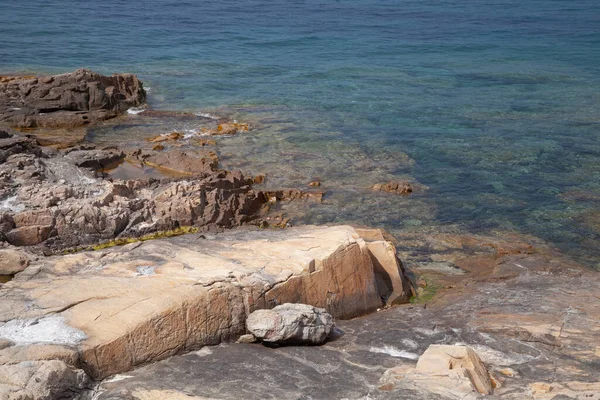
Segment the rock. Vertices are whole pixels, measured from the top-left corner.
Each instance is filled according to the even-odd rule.
[[[379,183],[371,187],[372,190],[377,191],[382,191],[395,194],[403,195],[407,195],[413,193],[413,187],[409,182],[405,181],[392,181],[387,183]]]
[[[42,150],[39,146],[36,141],[28,138],[22,137],[12,137],[0,139],[0,163],[4,163],[12,155],[25,153],[35,155],[39,157],[42,155]]]
[[[26,362],[13,365],[6,365],[0,366],[0,398],[16,399],[49,400],[68,398],[79,398],[77,392],[90,388],[90,381],[88,376],[81,370],[68,367],[65,363],[57,360],[43,361]]]
[[[466,376],[471,383],[474,390],[482,394],[491,394],[493,390],[492,387],[489,374],[485,366],[475,351],[466,346],[431,345],[419,359],[415,371],[420,374],[432,376],[437,380],[447,377],[451,377],[456,371],[460,371],[458,375]]]
[[[585,382],[572,381],[568,382],[561,382],[557,383],[549,382],[537,382],[530,384],[528,393],[534,400],[571,399],[600,400],[600,382]]]
[[[244,334],[246,335],[241,335],[236,342],[237,343],[253,343],[257,342],[257,338],[252,334]]]
[[[52,230],[52,225],[31,225],[29,226],[22,226],[11,230],[6,233],[6,238],[7,242],[15,246],[32,246],[43,242],[50,237]]]
[[[253,183],[260,184],[264,183],[265,179],[266,179],[266,175],[264,174],[260,174],[253,177]]]
[[[600,353],[600,304],[598,300],[599,274],[568,259],[537,239],[509,234],[498,236],[463,235],[436,233],[399,232],[394,243],[402,262],[411,273],[419,273],[418,265],[431,259],[455,264],[469,272],[462,275],[436,273],[427,275],[427,290],[440,289],[426,305],[412,304],[384,309],[364,317],[347,320],[336,319],[336,329],[344,330],[344,335],[319,346],[283,346],[274,350],[255,345],[217,346],[204,349],[201,356],[197,352],[164,360],[127,373],[128,379],[115,382],[101,382],[99,400],[119,398],[141,390],[175,390],[192,396],[214,398],[273,398],[288,400],[311,397],[361,399],[367,397],[378,400],[449,399],[483,399],[487,398],[517,400],[597,399],[600,389],[597,382],[598,360]],[[475,391],[469,377],[457,372],[455,382],[448,378],[420,374],[415,371],[417,360],[432,344],[455,345],[465,343],[476,352],[487,367],[499,375],[509,367],[519,374],[497,378],[493,395],[485,396]],[[489,327],[525,325],[553,325],[562,346],[552,346],[537,339],[527,342],[503,329],[485,329]],[[531,394],[530,385],[535,382],[546,384],[552,389],[549,393]],[[372,241],[384,240],[382,233],[356,230],[362,237]],[[244,382],[249,384],[232,386],[231,382]],[[464,383],[464,391],[456,388]]]
[[[73,164],[80,168],[87,168],[96,171],[101,171],[107,169],[113,168],[125,159],[125,153],[115,148],[97,149],[92,146],[90,147],[85,147],[81,146],[80,149],[76,148],[69,149],[66,153],[69,159],[73,160]]]
[[[319,181],[313,181],[309,182],[308,186],[311,187],[319,187],[321,186],[321,182]]]
[[[250,314],[246,322],[247,328],[256,338],[264,342],[280,344],[309,344],[316,345],[321,344],[326,340],[334,326],[333,318],[325,309],[317,308],[304,304],[295,304],[287,303],[275,307],[269,310],[258,310]]]
[[[194,175],[205,174],[216,171],[219,162],[217,154],[213,151],[203,152],[197,152],[173,150],[157,153],[152,153],[142,152],[137,157],[144,164],[152,167],[166,170],[189,176]]]
[[[252,222],[267,199],[261,192],[253,192],[245,177],[239,172],[215,171],[217,164],[216,155],[210,152],[201,158],[181,152],[166,151],[160,154],[136,152],[139,161],[178,172],[179,177],[195,176],[193,180],[174,179],[113,182],[93,177],[123,161],[124,153],[114,148],[97,149],[93,146],[83,145],[60,152],[43,152],[33,140],[15,137],[0,140],[0,147],[3,141],[12,141],[10,146],[5,146],[13,152],[0,166],[0,182],[4,183],[3,208],[0,212],[0,241],[6,241],[17,246],[31,246],[42,244],[54,250],[91,244],[114,239],[119,236],[136,237],[159,231],[168,231],[194,225],[196,229],[221,229]]]
[[[274,203],[282,201],[287,202],[298,200],[304,200],[308,202],[321,203],[325,192],[312,190],[313,191],[304,191],[296,189],[281,189],[283,190],[269,191],[264,192],[267,197],[271,203]]]
[[[95,380],[127,371],[136,366],[225,341],[233,341],[246,332],[246,317],[253,311],[291,302],[309,304],[326,310],[338,319],[351,318],[369,313],[382,306],[368,246],[350,226],[292,228],[280,231],[246,230],[223,233],[209,240],[187,236],[148,241],[132,246],[42,258],[34,262],[0,291],[0,337],[15,341],[19,345],[0,351],[0,366],[3,360],[2,351],[19,348],[18,355],[11,350],[10,359],[29,359],[51,357],[69,360],[69,367],[82,368]],[[315,333],[326,334],[331,321],[319,310],[322,327],[308,315],[304,325],[314,324]],[[62,351],[65,345],[74,353]],[[41,345],[55,347],[39,349]]]
[[[217,400],[212,398],[191,396],[185,392],[181,392],[170,390],[138,390],[133,393],[134,398],[137,400]]]
[[[2,350],[6,348],[10,347],[14,345],[14,342],[11,341],[6,339],[0,339],[0,350]]]
[[[16,250],[8,249],[0,249],[0,275],[13,275],[24,270],[28,266],[29,260],[27,256],[21,252]]]
[[[151,138],[145,139],[148,141],[152,143],[160,143],[168,141],[176,141],[184,137],[184,134],[177,132],[172,132],[172,133],[158,135]]]
[[[413,287],[407,278],[402,263],[396,256],[396,249],[392,243],[384,240],[366,241],[369,249],[374,267],[377,284],[381,297],[385,304],[389,306],[408,302],[411,296],[415,294]],[[375,236],[362,231],[360,234],[362,238],[367,237]]]
[[[60,75],[33,78],[25,77],[14,77],[10,80],[0,82],[0,121],[15,127],[26,128],[44,127],[53,128],[82,126],[115,117],[131,107],[138,106],[145,102],[146,94],[141,83],[136,76],[129,74],[114,75],[109,77],[84,69],[80,69],[74,72]]]
[[[492,385],[488,371],[478,355],[469,347],[463,346],[435,345],[431,344],[417,362],[416,368],[409,365],[403,365],[387,370],[379,381],[380,388],[386,385],[386,390],[419,390],[422,394],[422,398],[427,398],[436,395],[440,396],[444,399],[459,399],[472,400],[480,398],[480,394],[487,395],[492,393]]]
[[[225,122],[227,123],[222,123],[218,125],[216,129],[212,130],[204,130],[200,133],[205,134],[212,135],[232,135],[237,133],[241,131],[249,131],[249,126],[248,124],[233,122]]]

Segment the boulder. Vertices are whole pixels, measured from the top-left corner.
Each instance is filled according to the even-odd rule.
[[[264,342],[282,344],[309,344],[316,345],[324,343],[334,326],[333,318],[325,309],[319,308],[304,304],[292,304],[289,303],[277,306],[269,310],[258,310],[250,314],[246,322],[247,329],[258,339]]]
[[[67,366],[64,362],[56,360],[48,361],[32,361],[15,364],[8,364],[0,366],[0,399],[45,400],[81,398],[76,392],[91,388],[89,377],[81,370]]]
[[[15,127],[24,128],[44,127],[51,128],[68,128],[82,126],[115,117],[132,107],[145,103],[146,94],[141,83],[135,75],[125,74],[106,76],[84,69],[80,69],[75,72],[59,75],[40,77],[16,77],[0,81],[0,121]]]
[[[489,374],[485,366],[476,352],[467,346],[449,345],[430,345],[423,355],[419,358],[416,368],[416,372],[425,375],[433,376],[441,378],[450,377],[455,374],[461,376],[466,376],[471,383],[474,390],[482,394],[491,394],[493,390]]]
[[[380,387],[398,390],[415,390],[424,394],[437,395],[450,399],[478,400],[482,395],[492,394],[493,388],[489,373],[477,353],[469,347],[462,345],[443,345],[431,344],[419,358],[416,367],[408,365],[403,365],[387,370],[379,381]]]
[[[0,249],[0,275],[13,275],[24,270],[28,266],[29,262],[29,258],[21,252],[11,249]]]

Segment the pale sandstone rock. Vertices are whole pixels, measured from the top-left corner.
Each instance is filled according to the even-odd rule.
[[[71,368],[61,361],[54,360],[50,361],[22,362],[17,364],[0,366],[0,399],[9,399],[50,400],[71,398],[79,398],[76,392],[89,388],[90,382],[89,377],[81,370]]]
[[[283,344],[322,344],[327,338],[335,325],[332,316],[323,309],[304,304],[291,304],[289,303],[277,306],[269,310],[259,310],[255,311],[249,315],[246,321],[247,329],[257,338],[265,342]]]
[[[427,375],[438,376],[448,376],[453,370],[465,370],[466,374],[472,383],[474,388],[480,393],[485,394],[490,394],[492,390],[489,374],[485,366],[475,351],[466,346],[436,345],[430,345],[423,355],[419,358],[416,368],[416,372]]]
[[[285,302],[299,302],[326,309],[336,318],[350,318],[366,314],[382,306],[368,246],[350,226],[293,228],[283,231],[258,231],[242,230],[219,235],[213,241],[190,236],[144,242],[136,247],[129,246],[43,259],[32,264],[27,270],[33,272],[20,274],[0,291],[0,320],[15,325],[35,318],[47,322],[49,314],[62,318],[69,327],[86,336],[74,335],[81,341],[68,343],[80,356],[78,360],[60,347],[39,349],[30,356],[28,352],[35,343],[18,350],[19,359],[47,358],[51,354],[83,369],[95,379],[129,370],[137,365],[165,358],[178,353],[225,341],[232,341],[245,332],[246,316],[254,310],[273,307]],[[395,264],[385,271],[399,271]],[[401,279],[396,275],[389,280]]]
[[[170,390],[139,390],[132,393],[136,400],[216,400],[211,398],[205,397],[191,396],[184,393]]]
[[[29,263],[28,257],[23,253],[16,250],[8,249],[0,250],[0,275],[12,275],[22,271],[26,268]]]
[[[404,365],[387,370],[379,381],[380,386],[389,385],[390,389],[403,388],[439,395],[446,399],[469,400],[479,399],[483,395],[491,394],[493,390],[489,373],[477,354],[470,348],[466,346],[450,345],[438,345],[432,344],[419,359],[416,366]]]

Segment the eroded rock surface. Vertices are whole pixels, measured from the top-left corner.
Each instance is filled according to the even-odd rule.
[[[190,236],[133,243],[123,247],[38,259],[0,289],[0,336],[16,344],[0,351],[0,370],[18,362],[60,360],[72,368],[81,369],[95,380],[130,370],[135,366],[206,346],[234,340],[246,332],[246,317],[253,311],[290,302],[308,304],[325,309],[338,319],[351,318],[372,312],[384,304],[377,287],[377,280],[368,245],[352,227],[298,227],[281,231],[240,230],[216,235]]]
[[[120,381],[103,383],[97,391],[99,399],[136,399],[134,393],[169,391],[191,396],[224,399],[299,399],[418,399],[439,400],[476,398],[521,400],[548,399],[595,399],[598,395],[598,369],[600,334],[600,302],[597,295],[600,279],[596,272],[587,270],[557,253],[536,239],[511,236],[499,238],[467,235],[405,233],[399,236],[396,245],[407,266],[427,281],[426,291],[438,290],[438,294],[425,302],[395,307],[349,321],[337,321],[336,326],[345,332],[343,336],[318,347],[284,347],[268,349],[259,344],[233,344],[207,348],[132,371]],[[440,391],[441,377],[437,380],[435,370],[422,363],[422,371],[417,371],[417,362],[431,345],[467,346],[476,352],[489,374],[494,393],[486,395],[474,391],[470,380],[446,381],[445,391]],[[416,384],[417,375],[425,378]],[[466,385],[467,391],[461,390],[461,382]],[[168,382],[158,379],[168,375]],[[445,368],[444,377],[452,370]],[[458,267],[462,274],[453,273]]]
[[[262,192],[254,192],[241,172],[218,171],[213,163],[209,166],[204,161],[183,153],[175,157],[161,156],[169,162],[169,167],[182,170],[187,178],[173,178],[115,181],[102,178],[102,170],[122,161],[126,155],[116,148],[99,149],[89,145],[82,145],[59,151],[40,147],[35,140],[16,134],[6,133],[12,136],[0,141],[0,180],[3,184],[0,190],[0,240],[15,246],[32,246],[41,244],[53,250],[92,244],[120,237],[138,237],[154,232],[171,230],[186,226],[193,226],[207,230],[227,228],[250,222],[267,199]],[[196,163],[203,168],[195,168]]]
[[[146,99],[146,94],[141,83],[135,75],[125,74],[106,76],[84,69],[79,69],[74,72],[60,75],[36,77],[10,77],[0,80],[0,121],[14,127],[25,128],[43,127],[50,128],[76,127],[90,124],[118,116],[129,108],[143,104]]]

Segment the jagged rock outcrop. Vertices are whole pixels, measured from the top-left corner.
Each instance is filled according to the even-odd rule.
[[[306,344],[317,345],[323,343],[327,338],[331,332],[334,326],[333,318],[325,309],[319,308],[304,304],[293,304],[287,303],[267,310],[259,310],[255,311],[249,315],[246,321],[246,325],[249,332],[256,338],[264,342],[280,344]]]
[[[308,304],[325,309],[336,318],[350,318],[371,312],[383,305],[367,244],[350,226],[294,228],[282,231],[242,230],[204,237],[182,237],[149,241],[106,250],[43,258],[35,262],[0,289],[0,337],[11,341],[15,344],[0,351],[0,385],[3,369],[13,368],[11,360],[33,361],[60,360],[71,368],[82,369],[94,379],[126,371],[138,365],[224,341],[232,341],[246,332],[246,318],[253,311],[292,301]]]
[[[0,156],[7,155],[0,163],[0,180],[3,184],[0,193],[0,240],[16,246],[31,246],[43,243],[52,250],[87,245],[122,237],[139,237],[153,232],[170,230],[191,226],[206,230],[227,228],[250,222],[267,199],[261,192],[254,192],[241,172],[217,171],[215,165],[198,170],[189,168],[187,161],[194,159],[184,154],[170,159],[170,166],[187,172],[188,180],[172,178],[119,181],[96,178],[103,170],[123,161],[126,154],[115,148],[98,149],[90,145],[83,145],[61,151],[40,147],[35,140],[17,135],[0,140]],[[197,162],[203,165],[203,160]]]
[[[14,127],[25,128],[43,127],[48,128],[68,128],[86,125],[118,116],[129,108],[145,103],[146,94],[142,84],[134,74],[116,74],[108,77],[82,68],[70,73],[50,76],[34,77],[4,77],[0,82],[0,122]]]

